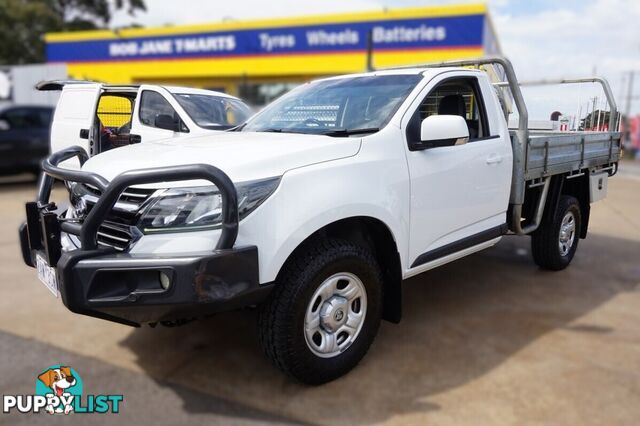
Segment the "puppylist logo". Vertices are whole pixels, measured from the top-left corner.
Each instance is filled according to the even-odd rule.
[[[77,371],[70,367],[58,364],[49,367],[38,374],[35,382],[36,386],[34,395],[3,395],[3,413],[9,413],[15,411],[22,413],[34,413],[45,412],[51,414],[58,414],[67,415],[73,413],[119,413],[121,404],[124,400],[123,395],[96,395],[90,394],[83,397],[83,383]]]

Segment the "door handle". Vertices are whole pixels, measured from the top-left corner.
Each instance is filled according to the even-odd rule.
[[[486,158],[486,163],[490,165],[491,164],[498,164],[502,162],[503,158],[501,155],[495,154],[493,154]]]

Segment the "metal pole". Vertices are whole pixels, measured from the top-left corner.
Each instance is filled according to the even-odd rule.
[[[582,105],[580,102],[578,109],[577,115],[575,121],[574,119],[574,124],[572,130],[578,130],[579,128],[582,111]]]
[[[587,101],[586,104],[586,111],[585,118],[583,122],[583,131],[587,131],[588,127],[588,123],[587,119],[590,118],[590,114],[589,109],[590,105],[590,101]]]
[[[366,62],[366,68],[368,72],[370,72],[374,71],[373,60],[373,31],[369,30],[367,34],[367,39]]]

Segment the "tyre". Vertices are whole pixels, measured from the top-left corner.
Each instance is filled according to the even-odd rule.
[[[319,239],[305,246],[288,261],[279,275],[272,294],[261,308],[259,319],[259,329],[260,342],[266,355],[282,371],[303,383],[314,385],[326,383],[347,373],[364,357],[378,330],[382,313],[382,274],[374,258],[367,249],[347,241],[335,239]]]
[[[581,224],[581,216],[579,202],[575,197],[565,195],[560,198],[556,211],[552,215],[546,216],[541,225],[532,235],[532,252],[534,261],[540,268],[557,271],[566,268],[573,259],[578,246]]]

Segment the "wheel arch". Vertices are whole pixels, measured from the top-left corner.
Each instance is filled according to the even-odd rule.
[[[579,235],[581,239],[586,238],[588,229],[590,210],[589,179],[588,172],[583,175],[574,178],[570,178],[565,174],[554,175],[550,177],[551,181],[543,215],[544,221],[550,221],[556,210],[561,197],[565,195],[569,195],[574,197],[578,200],[580,207],[581,221]],[[525,198],[525,204],[523,208],[527,216],[533,217],[538,197],[536,193],[537,188],[527,189],[527,194]]]
[[[402,312],[401,307],[401,293],[402,271],[401,260],[396,239],[391,229],[380,219],[368,216],[353,216],[333,221],[324,225],[303,239],[287,257],[278,272],[279,276],[291,258],[313,240],[319,238],[337,238],[347,240],[369,248],[381,269],[383,276],[383,301],[383,319],[395,323],[400,321]]]
[[[569,195],[574,197],[579,201],[581,219],[580,226],[580,238],[583,239],[587,237],[590,213],[590,200],[589,187],[590,183],[589,178],[589,171],[587,170],[585,174],[576,178],[570,179],[564,179],[561,192],[562,195]]]

